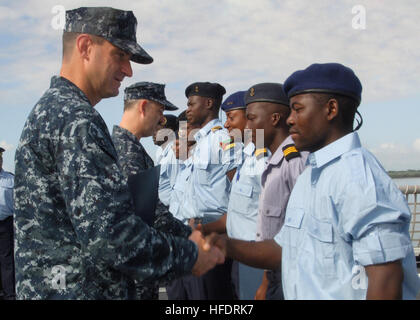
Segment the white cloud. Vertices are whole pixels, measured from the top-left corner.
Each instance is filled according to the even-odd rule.
[[[411,146],[397,144],[395,143],[383,143],[378,147],[370,150],[379,160],[386,170],[404,170],[411,169],[420,170],[420,139],[416,139]]]
[[[416,139],[413,143],[413,147],[415,151],[420,153],[420,138]],[[419,161],[420,163],[420,158]]]
[[[151,66],[133,65],[136,78],[127,80],[128,84],[140,79],[179,84],[184,87],[193,81],[202,80],[219,81],[230,91],[247,88],[254,83],[264,81],[283,81],[292,71],[305,67],[314,62],[338,61],[352,67],[360,77],[364,86],[364,101],[403,97],[417,92],[420,85],[420,44],[417,37],[420,30],[416,21],[420,6],[418,1],[393,2],[389,1],[358,1],[366,7],[367,21],[367,30],[354,30],[351,26],[353,1],[317,1],[293,0],[277,2],[272,1],[230,0],[218,1],[216,6],[213,1],[180,1],[155,0],[136,2],[124,0],[118,2],[118,8],[133,10],[139,20],[138,39],[156,60]],[[21,90],[38,95],[47,87],[49,77],[58,71],[61,53],[60,32],[51,28],[52,10],[57,1],[44,1],[41,7],[38,1],[32,1],[16,2],[1,9],[0,26],[4,32],[17,37],[18,41],[8,44],[0,50],[0,57],[11,62],[0,66],[0,73],[9,75],[6,80],[16,84],[15,88],[0,88],[0,94],[2,100],[11,98]],[[70,9],[85,5],[116,6],[114,1],[61,1],[65,8]]]
[[[4,141],[0,141],[0,147],[4,148],[6,151],[14,149],[16,147],[12,144],[10,144],[3,140]]]

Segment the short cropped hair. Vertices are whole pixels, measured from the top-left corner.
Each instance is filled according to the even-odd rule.
[[[135,106],[138,101],[139,100],[125,100],[124,103],[124,112],[131,109],[131,108]]]
[[[313,93],[312,96],[314,97],[318,104],[323,105],[327,103],[331,99],[337,100],[339,107],[339,114],[342,120],[343,124],[346,128],[351,128],[353,131],[353,127],[356,111],[357,111],[358,103],[356,100],[350,97],[337,94],[317,93]]]
[[[77,37],[83,33],[73,32],[63,32],[62,42],[63,48],[63,59],[70,55],[73,50]],[[94,35],[89,35],[94,43],[100,45],[105,41],[105,39],[101,37]]]

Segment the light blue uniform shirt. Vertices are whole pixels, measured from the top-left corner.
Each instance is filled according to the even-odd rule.
[[[186,195],[189,199],[183,203],[186,204],[193,203],[193,213],[185,218],[191,218],[204,217],[204,215],[217,217],[226,213],[227,211],[231,183],[226,175],[226,173],[240,165],[242,160],[242,149],[239,145],[223,148],[223,144],[230,140],[228,133],[223,127],[219,119],[214,119],[208,123],[194,135],[196,145],[192,155],[193,166],[192,167],[191,177],[187,187]],[[191,212],[188,208],[181,209],[187,214]]]
[[[404,272],[403,299],[414,299],[420,287],[413,250],[408,231],[411,215],[405,198],[374,156],[362,147],[357,133],[351,133],[308,156],[309,165],[298,179],[290,197],[286,213],[285,224],[274,240],[282,247],[282,277],[285,299],[365,299],[367,291],[367,277],[363,266],[401,260]]]
[[[255,155],[255,147],[253,143],[248,143],[243,150],[244,159],[242,164],[237,170],[233,179],[228,208],[226,226],[228,237],[249,241],[254,241],[256,238],[256,229],[258,210],[258,202],[261,189],[261,175],[264,170],[268,158],[268,154],[257,159]]]
[[[180,164],[174,153],[172,148],[174,141],[167,144],[163,149],[161,148],[160,152],[157,156],[156,163],[161,166],[160,172],[159,189],[158,187],[159,198],[164,205],[169,206],[171,194],[176,181],[177,175],[179,170]]]
[[[14,207],[13,198],[14,178],[13,174],[7,172],[1,169],[0,172],[0,221],[4,220],[10,216],[12,216],[14,212],[13,205]]]
[[[191,157],[183,162],[179,160],[180,164],[178,175],[177,175],[173,190],[170,197],[169,212],[176,218],[184,222],[188,223],[188,217],[194,214],[193,206],[191,202],[192,200],[191,198],[186,196],[186,192],[188,183],[190,179],[192,167],[192,159]]]

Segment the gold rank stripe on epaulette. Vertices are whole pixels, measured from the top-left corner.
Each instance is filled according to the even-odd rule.
[[[211,131],[214,132],[218,131],[219,130],[223,128],[220,126],[216,126],[212,128]]]
[[[288,161],[289,161],[294,158],[299,157],[300,157],[300,153],[299,152],[296,148],[294,144],[291,144],[287,145],[282,148],[284,156],[284,158]]]
[[[221,145],[222,150],[226,151],[235,146],[235,143],[233,143],[232,139],[227,140],[222,142],[220,142],[220,147]]]
[[[229,150],[230,149],[234,147],[235,145],[235,143],[231,143],[231,144],[226,145],[223,147],[223,151]]]
[[[258,158],[258,160],[263,157],[268,155],[267,149],[265,148],[260,148],[255,151],[255,156],[257,160]]]

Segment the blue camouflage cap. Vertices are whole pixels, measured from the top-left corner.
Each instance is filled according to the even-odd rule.
[[[232,110],[242,109],[246,109],[245,100],[244,98],[245,96],[246,91],[239,91],[232,94],[228,97],[227,97],[223,103],[222,102],[221,108],[223,111],[228,112]]]
[[[107,40],[114,45],[124,51],[132,54],[131,59],[134,63],[149,64],[153,62],[153,58],[137,43],[136,34],[137,20],[132,11],[125,11],[107,7],[81,7],[76,9],[66,11],[66,20],[64,32],[70,32],[85,33],[99,36]]]
[[[306,93],[330,93],[343,95],[355,99],[360,105],[361,99],[362,86],[360,81],[353,71],[353,70],[339,63],[326,63],[324,64],[313,64],[306,68],[307,69],[297,71],[288,77],[284,84],[284,90],[289,98],[296,95]]]
[[[179,109],[177,107],[167,100],[164,91],[165,85],[156,83],[148,82],[137,82],[125,88],[124,93],[124,101],[133,100],[144,99],[153,101],[161,104],[165,107],[165,111],[166,110],[174,111]]]
[[[245,101],[246,105],[255,102],[267,102],[281,104],[289,106],[289,100],[285,93],[284,94],[283,85],[279,83],[262,83],[251,86],[247,91],[245,97]]]

